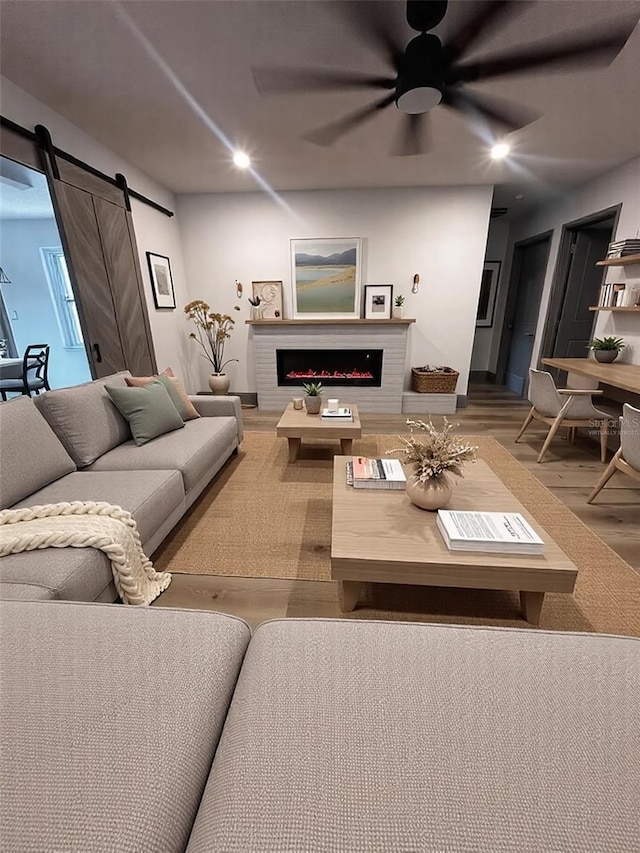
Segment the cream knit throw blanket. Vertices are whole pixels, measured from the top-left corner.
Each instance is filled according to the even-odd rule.
[[[88,502],[76,501],[0,511],[0,556],[51,547],[89,547],[101,550],[110,560],[117,593],[126,604],[148,605],[171,583],[171,573],[156,572],[151,562],[143,552],[136,524],[129,512],[105,502]]]

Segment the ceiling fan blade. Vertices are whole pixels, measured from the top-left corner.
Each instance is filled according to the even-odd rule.
[[[541,114],[519,104],[499,98],[464,89],[449,87],[443,90],[442,103],[471,117],[480,117],[508,132],[518,130],[540,118]]]
[[[343,71],[332,69],[298,69],[273,67],[252,69],[255,84],[259,94],[274,94],[316,92],[340,90],[369,89],[391,89],[395,87],[396,81],[393,77],[374,75],[351,71]]]
[[[331,11],[344,23],[346,23],[358,39],[374,49],[377,54],[383,57],[388,67],[397,72],[406,41],[402,28],[402,16],[398,15],[397,2],[383,2],[383,0],[342,0],[338,2],[322,2],[322,7]]]
[[[453,62],[468,52],[482,37],[486,32],[496,33],[507,21],[523,12],[530,3],[525,0],[484,0],[473,5],[473,11],[465,17],[457,29],[446,38],[444,45],[444,56],[446,61]]]
[[[448,4],[447,0],[407,0],[406,9],[407,22],[411,28],[421,33],[428,31],[436,27],[443,19],[446,13]]]
[[[637,20],[631,21],[627,19],[608,26],[606,35],[592,31],[579,36],[563,36],[555,39],[551,38],[528,45],[524,45],[512,53],[484,58],[472,63],[467,63],[452,67],[446,74],[446,83],[469,82],[532,71],[536,69],[564,69],[582,65],[596,67],[610,64],[622,50],[637,24]]]
[[[421,113],[417,114],[405,114],[402,128],[396,145],[393,151],[394,156],[411,156],[425,153],[427,147],[425,132],[429,118],[428,113]]]
[[[395,92],[375,102],[367,104],[364,108],[360,108],[325,126],[307,134],[302,138],[317,145],[328,147],[333,144],[342,136],[362,123],[370,119],[380,110],[385,108],[395,101]]]

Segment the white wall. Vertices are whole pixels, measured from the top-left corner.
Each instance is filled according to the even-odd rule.
[[[408,360],[411,365],[446,364],[460,371],[458,394],[466,392],[493,188],[485,187],[382,189],[288,192],[281,195],[290,211],[263,194],[216,194],[179,196],[177,202],[185,262],[192,298],[204,298],[215,310],[236,316],[236,328],[224,354],[239,359],[241,363],[228,366],[234,391],[255,391],[253,352],[248,326],[243,323],[249,316],[248,296],[252,280],[283,280],[286,318],[291,316],[289,242],[291,238],[363,237],[362,284],[394,284],[394,294],[406,295],[404,316],[417,318],[411,329]],[[246,290],[240,304],[235,297],[234,279],[241,280]],[[410,292],[414,273],[421,274],[420,292],[415,296]],[[207,373],[205,361],[200,358],[203,384]],[[237,315],[232,308],[238,303],[242,310]]]
[[[613,239],[620,239],[639,236],[640,222],[640,161],[639,157],[603,175],[597,179],[567,192],[564,196],[512,224],[509,242],[508,256],[512,254],[514,242],[554,229],[552,240],[532,358],[532,366],[536,365],[539,358],[545,321],[557,259],[562,228],[564,224],[615,205],[622,204],[617,230]],[[622,352],[620,360],[640,365],[640,316],[600,311],[595,329],[595,336],[612,335],[623,337],[629,347]],[[640,265],[624,267],[611,267],[607,269],[606,281],[640,282]],[[497,359],[497,350],[492,355]]]
[[[503,294],[508,284],[508,278],[505,272],[506,266],[505,261],[509,237],[509,222],[495,219],[490,222],[485,258],[485,261],[499,261],[501,265],[494,310],[493,323],[491,327],[476,327],[471,362],[471,371],[485,371],[495,370],[491,366],[491,355],[495,338],[499,338],[502,328],[502,324],[499,320],[498,306],[503,302]]]
[[[148,311],[159,370],[171,364],[190,390],[197,390],[191,371],[192,361],[182,307],[190,300],[184,270],[178,225],[175,217],[171,218],[140,202],[132,201],[132,209]],[[171,210],[175,210],[175,199],[170,192],[69,121],[4,78],[0,78],[3,115],[30,130],[37,124],[44,124],[49,130],[55,145],[111,176],[119,172],[124,174],[130,187]],[[147,250],[170,257],[177,307],[175,311],[157,310],[154,305],[146,259]]]

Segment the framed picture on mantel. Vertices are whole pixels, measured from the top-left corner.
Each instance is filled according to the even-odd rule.
[[[392,305],[393,285],[365,285],[364,319],[390,319],[392,315]]]
[[[360,317],[361,290],[360,271],[361,238],[321,238],[317,239],[291,239],[292,301],[294,319],[356,319]]]

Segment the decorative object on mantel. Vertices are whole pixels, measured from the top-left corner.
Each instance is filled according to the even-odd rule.
[[[211,363],[213,371],[209,378],[209,386],[212,392],[217,395],[223,395],[228,392],[230,384],[229,377],[223,372],[226,365],[231,362],[238,362],[238,358],[224,360],[224,350],[226,341],[230,338],[235,322],[230,315],[210,312],[210,306],[202,300],[194,300],[186,305],[184,310],[189,319],[193,321],[196,327],[196,333],[191,332],[189,337],[197,342],[202,350],[201,355]]]
[[[175,309],[176,305],[174,288],[173,284],[169,258],[152,252],[146,252],[147,259],[150,275],[155,306],[158,309],[168,308]]]
[[[316,239],[291,239],[292,293],[293,316],[297,318],[313,319],[324,318],[358,318],[360,314],[361,295],[360,290],[360,266],[361,238],[320,238]]]
[[[428,393],[451,394],[455,393],[459,373],[450,367],[442,366],[434,366],[427,365],[422,367],[412,367],[412,391],[420,393]]]
[[[262,320],[262,311],[260,306],[262,301],[260,297],[256,296],[257,297],[248,297],[248,300],[251,306],[251,320]]]
[[[252,293],[254,299],[258,299],[261,304],[261,311],[259,319],[283,319],[284,315],[283,308],[283,288],[282,281],[252,281]]]
[[[477,447],[467,443],[451,433],[455,426],[444,417],[442,431],[437,430],[430,419],[427,423],[408,419],[406,423],[411,433],[410,437],[398,436],[403,445],[387,453],[400,453],[404,464],[411,467],[411,474],[407,477],[406,492],[411,502],[422,509],[434,511],[447,505],[452,495],[452,483],[447,476],[448,472],[462,478],[464,462],[475,461]],[[416,429],[425,434],[419,437],[414,434]]]
[[[393,285],[365,285],[364,314],[365,319],[391,319],[392,305]]]
[[[394,319],[401,319],[403,316],[403,306],[406,298],[402,295],[397,295],[394,300],[394,303],[392,315]]]
[[[588,344],[588,348],[593,352],[596,360],[602,363],[611,363],[615,361],[619,353],[626,345],[622,338],[610,337],[605,337],[601,339],[595,338]]]
[[[322,387],[321,383],[304,383],[303,387],[305,391],[305,404],[308,414],[319,414],[322,404],[322,398],[321,393]]]

